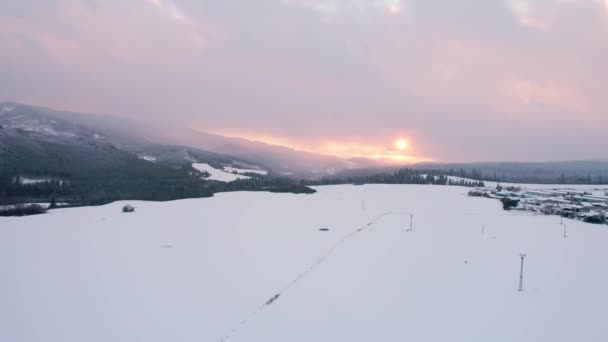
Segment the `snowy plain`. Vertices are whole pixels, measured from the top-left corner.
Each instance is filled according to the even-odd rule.
[[[467,196],[468,188],[424,185],[319,186],[315,195],[276,194],[255,192],[222,193],[210,198],[164,202],[129,202],[137,208],[134,213],[122,214],[123,201],[103,206],[52,210],[49,214],[22,218],[0,218],[0,341],[22,342],[123,341],[252,341],[256,342],[361,341],[535,341],[608,341],[608,277],[608,229],[578,221],[567,221],[568,237],[564,239],[559,217],[505,212],[498,201]],[[521,252],[527,254],[523,292],[517,292]],[[409,231],[410,212],[414,214],[413,231]]]

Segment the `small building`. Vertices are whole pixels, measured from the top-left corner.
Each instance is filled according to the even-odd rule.
[[[563,194],[558,192],[547,190],[527,190],[526,193],[530,195],[541,197],[559,197],[563,196]]]
[[[585,191],[566,189],[564,190],[554,190],[555,193],[559,193],[565,196],[576,196],[589,195],[589,193]]]
[[[571,203],[570,201],[564,199],[558,198],[541,198],[543,199],[538,199],[543,203],[548,204],[552,204],[558,206],[567,205]]]
[[[579,213],[583,213],[584,208],[582,206],[571,204],[572,205],[567,205],[561,206],[558,212],[561,216],[572,218],[576,218],[577,217]]]
[[[581,197],[583,198],[583,200],[590,202],[604,202],[604,203],[608,202],[608,198],[607,196],[603,196],[595,195],[597,196],[589,195],[585,195]]]

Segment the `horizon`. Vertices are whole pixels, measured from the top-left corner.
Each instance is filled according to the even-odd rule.
[[[444,164],[472,164],[542,164],[561,163],[608,162],[608,158],[599,158],[595,159],[567,159],[545,160],[520,161],[514,160],[497,160],[445,161],[421,160],[408,163],[401,163],[383,160],[377,160],[380,164],[373,166],[363,167],[366,169],[370,168],[397,167],[404,167],[428,164],[435,164],[439,165]],[[267,141],[263,139],[254,140],[255,138],[247,136],[237,136],[215,132],[210,132],[200,131],[193,129],[194,131],[216,135],[232,139],[242,140],[253,143],[260,143],[268,146],[286,148],[298,152],[302,152],[314,154],[324,157],[334,157],[346,160],[359,158],[364,159],[366,157],[346,157],[337,155],[325,154],[303,148],[301,149],[296,146],[285,144],[275,140]],[[29,104],[8,100],[1,100],[0,104],[11,104],[39,108],[59,112],[69,113],[77,115],[88,115],[115,118],[120,118],[122,117],[109,113],[103,113],[79,112],[68,109],[58,108],[51,108],[36,104]],[[135,122],[142,122],[134,118]]]
[[[73,111],[129,118],[273,144],[320,155],[370,159],[393,165],[432,161],[440,163],[507,160],[518,162],[576,160],[599,160],[605,157],[608,101],[603,94],[608,50],[608,0],[524,0],[484,1],[466,0],[447,4],[437,0],[376,0],[372,1],[292,0],[264,0],[251,7],[238,1],[140,0],[127,3],[90,0],[65,0],[41,5],[29,0],[2,4],[0,42],[10,53],[0,55],[0,72],[8,82],[0,83],[0,95],[11,101]]]
[[[210,132],[199,130],[192,128],[192,131],[226,137],[224,138],[243,140],[252,143],[258,143],[273,147],[287,148],[294,151],[314,154],[323,157],[336,157],[344,160],[365,159],[376,161],[380,163],[375,166],[369,166],[363,168],[403,167],[428,164],[499,164],[503,163],[522,164],[537,164],[595,162],[608,162],[608,158],[584,159],[565,159],[543,160],[470,160],[466,161],[458,160],[439,161],[429,160],[415,160],[405,163],[400,163],[390,159],[386,160],[370,158],[363,156],[355,157],[342,156],[335,154],[328,154],[283,142],[277,139],[271,138],[267,140],[262,137],[253,137],[245,135],[240,136],[218,132]],[[79,115],[86,115],[99,116],[119,119],[123,117],[110,113],[79,112],[64,108],[52,108],[37,104],[30,104],[9,100],[1,100],[0,104],[13,104],[39,108],[59,112],[69,113]],[[129,118],[138,123],[144,123],[136,118]]]

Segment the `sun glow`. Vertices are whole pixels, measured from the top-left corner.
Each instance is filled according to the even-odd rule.
[[[336,156],[347,159],[354,159],[361,158],[374,160],[389,163],[406,163],[419,161],[417,157],[409,155],[405,155],[402,150],[394,148],[388,147],[386,145],[339,141],[341,142],[331,142],[320,145],[317,152],[328,155]]]
[[[280,137],[263,134],[259,134],[227,132],[214,132],[218,134],[229,137],[246,139],[246,140],[259,142],[286,147],[296,150],[330,156],[334,156],[346,159],[367,159],[388,164],[403,164],[430,161],[430,159],[421,157],[416,154],[409,139],[401,137],[395,139],[384,143],[373,141],[350,140],[344,139],[339,140],[331,139],[320,139],[314,142],[306,141],[297,141],[284,137]]]
[[[401,138],[394,142],[394,147],[398,150],[406,150],[409,146],[408,140]]]
[[[397,5],[395,4],[389,6],[389,12],[392,14],[396,15],[400,13],[401,12],[401,8]]]

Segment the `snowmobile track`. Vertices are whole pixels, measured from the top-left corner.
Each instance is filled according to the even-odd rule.
[[[358,234],[370,229],[377,222],[383,218],[397,213],[393,211],[389,211],[375,217],[369,222],[357,229],[345,235],[330,247],[328,251],[320,257],[309,267],[285,286],[279,291],[268,299],[259,307],[255,310],[245,319],[241,321],[238,325],[234,327],[223,337],[219,339],[219,342],[223,342],[227,341],[236,335],[238,331],[251,321],[252,319],[278,300],[286,292],[294,286],[309,274],[324,263],[329,258],[335,253],[336,249]]]

